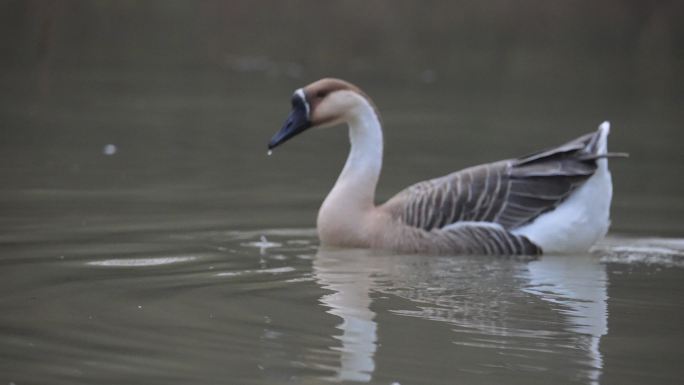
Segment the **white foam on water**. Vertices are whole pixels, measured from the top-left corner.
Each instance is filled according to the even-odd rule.
[[[87,262],[87,265],[109,267],[132,267],[155,266],[191,261],[198,258],[195,256],[179,256],[175,257],[130,258],[118,259],[111,259]]]
[[[615,238],[609,240],[604,244],[599,246],[597,251],[601,256],[601,262],[606,263],[639,264],[654,265],[658,265],[666,267],[684,267],[684,239],[652,238],[636,239],[632,240],[628,238]]]

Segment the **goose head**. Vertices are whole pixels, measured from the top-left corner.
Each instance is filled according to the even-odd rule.
[[[291,99],[292,110],[280,130],[273,136],[268,144],[268,150],[272,149],[310,128],[320,128],[329,127],[346,122],[354,116],[356,109],[362,106],[372,105],[369,98],[357,87],[343,80],[331,78],[326,78],[317,81],[295,91]]]

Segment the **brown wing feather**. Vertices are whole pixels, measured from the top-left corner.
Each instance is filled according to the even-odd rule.
[[[471,222],[467,222],[461,225],[456,225],[432,231],[431,234],[435,234],[438,238],[440,243],[448,250],[464,254],[501,255],[532,255],[541,254],[542,249],[523,236],[514,235],[500,226],[495,226],[484,224]]]
[[[443,177],[418,183],[404,190],[385,204],[385,208],[405,224],[430,231],[463,221],[494,222],[509,230],[528,223],[543,213],[555,208],[593,174],[597,167],[596,158],[598,132],[583,136],[558,147],[538,152],[524,157],[472,167]]]

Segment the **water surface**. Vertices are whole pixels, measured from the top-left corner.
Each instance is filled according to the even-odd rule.
[[[231,53],[229,69],[155,68],[150,67],[5,69],[0,79],[0,384],[272,384],[276,383],[471,384],[679,384],[684,375],[680,361],[684,336],[684,200],[681,105],[674,80],[666,92],[640,93],[638,84],[652,84],[645,75],[629,93],[623,87],[628,71],[612,65],[621,61],[596,55],[569,63],[564,74],[587,73],[600,77],[547,84],[554,74],[519,73],[504,65],[490,83],[483,72],[471,82],[462,80],[483,56],[469,56],[459,71],[448,73],[446,61],[436,69],[386,56],[382,59],[395,65],[390,76],[381,68],[365,70],[368,58],[312,70],[300,64]],[[316,211],[343,164],[348,142],[344,130],[312,131],[266,156],[266,143],[288,113],[290,92],[332,68],[363,86],[379,105],[386,131],[386,158],[378,194],[381,201],[409,184],[482,162],[521,155],[594,130],[602,120],[612,120],[611,150],[631,152],[631,159],[611,161],[615,184],[612,234],[590,254],[531,258],[464,256],[434,257],[320,248],[313,228]],[[424,49],[441,60],[441,45]],[[577,57],[574,51],[553,60]]]
[[[58,239],[42,236],[26,240],[3,236],[0,375],[6,383],[24,384],[193,383],[430,383],[434,384],[469,383],[677,383],[682,373],[677,363],[681,347],[683,312],[684,240],[609,238],[593,254],[531,258],[464,256],[441,257],[398,255],[379,252],[319,248],[313,229],[233,231],[219,227],[189,229],[169,229],[122,232],[116,227],[102,226]]]

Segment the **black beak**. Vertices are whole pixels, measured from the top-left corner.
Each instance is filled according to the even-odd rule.
[[[307,102],[297,93],[293,96],[292,103],[293,108],[283,126],[271,139],[268,145],[269,151],[311,127],[308,114],[309,111]]]

